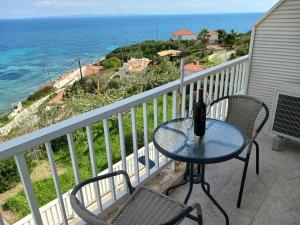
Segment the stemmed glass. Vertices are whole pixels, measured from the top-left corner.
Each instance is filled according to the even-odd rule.
[[[194,134],[193,127],[194,129],[194,121],[192,117],[193,117],[193,111],[190,112],[188,109],[185,114],[185,120],[186,130],[187,140],[187,144],[190,145],[194,142],[195,135]]]

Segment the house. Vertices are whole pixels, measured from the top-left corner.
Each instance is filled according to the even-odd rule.
[[[186,64],[184,67],[184,75],[187,76],[197,72],[199,72],[205,69],[204,68],[200,63],[199,65],[199,61],[195,60],[193,60],[192,63]]]
[[[166,50],[158,52],[157,54],[161,57],[170,57],[170,60],[174,62],[178,57],[181,52],[182,51],[174,50],[169,49],[171,50]]]
[[[175,40],[179,40],[177,41],[184,40],[196,40],[197,38],[197,34],[192,31],[185,29],[181,29],[183,30],[180,30],[173,32],[173,36],[172,39]]]
[[[209,44],[217,44],[218,42],[218,37],[219,33],[216,31],[209,31],[209,41],[208,39]]]
[[[134,58],[132,58],[125,63],[123,63],[123,67],[118,70],[117,75],[119,75],[121,77],[125,75],[129,72],[145,72],[148,68],[148,66],[150,62],[151,61],[147,58],[142,58],[138,59]]]

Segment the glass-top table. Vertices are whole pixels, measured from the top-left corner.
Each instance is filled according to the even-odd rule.
[[[218,120],[208,118],[206,122],[206,133],[201,141],[198,137],[194,135],[193,120],[192,118],[188,118],[184,119],[182,118],[169,121],[162,124],[155,130],[153,139],[155,147],[163,154],[168,157],[175,160],[191,163],[205,164],[216,163],[228,160],[240,154],[244,147],[245,139],[239,130],[233,126],[225,122]]]
[[[186,172],[184,180],[178,184],[167,189],[166,193],[168,194],[169,190],[190,182],[189,190],[185,199],[184,203],[188,202],[194,184],[200,184],[205,193],[223,214],[226,220],[226,224],[229,225],[229,219],[227,214],[215,199],[210,195],[210,185],[205,180],[205,164],[218,163],[229,160],[238,156],[243,150],[245,146],[245,138],[239,129],[223,121],[206,118],[206,131],[204,137],[200,138],[194,135],[193,118],[180,118],[163,123],[156,128],[153,135],[153,142],[156,149],[164,155],[174,160],[181,161],[186,163]],[[194,164],[197,164],[197,172],[194,171]]]

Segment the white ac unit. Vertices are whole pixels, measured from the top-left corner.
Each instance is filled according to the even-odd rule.
[[[271,129],[272,133],[282,138],[283,137],[292,139],[300,142],[300,85],[290,84],[285,84],[278,88],[275,93],[273,105],[273,112],[271,116]],[[276,148],[273,143],[273,147]],[[277,145],[278,146],[279,142]]]

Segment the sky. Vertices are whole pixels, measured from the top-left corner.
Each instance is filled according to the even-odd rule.
[[[265,12],[273,6],[278,0],[191,0],[187,1],[181,0],[1,0],[0,17],[2,19],[27,18],[61,16],[86,15],[84,16],[93,15],[103,16],[108,15],[142,15],[165,14],[197,14],[220,13],[231,13],[254,12]]]

